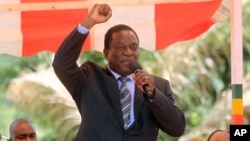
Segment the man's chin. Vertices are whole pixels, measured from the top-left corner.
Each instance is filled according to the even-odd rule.
[[[132,72],[128,69],[124,70],[122,70],[121,73],[123,75],[130,75],[131,73]]]

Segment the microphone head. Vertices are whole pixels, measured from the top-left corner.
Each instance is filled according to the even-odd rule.
[[[137,70],[141,70],[142,68],[142,67],[138,61],[135,60],[131,62],[130,61],[129,68],[131,72],[132,73],[136,73]]]

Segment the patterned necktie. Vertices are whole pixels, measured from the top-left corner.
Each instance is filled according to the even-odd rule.
[[[121,76],[119,79],[122,83],[120,87],[120,99],[122,110],[123,115],[124,129],[127,129],[128,127],[129,122],[130,120],[129,116],[131,104],[131,93],[129,89],[127,88],[126,83],[126,81],[129,79],[125,76]]]

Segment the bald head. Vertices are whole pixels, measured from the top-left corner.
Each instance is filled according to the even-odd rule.
[[[217,130],[213,132],[212,132],[208,138],[208,141],[229,141],[230,136],[229,133],[223,130]]]
[[[14,121],[13,121],[10,126],[9,130],[10,134],[10,141],[37,141],[36,133],[35,129],[33,125],[29,120],[25,119],[18,119]]]

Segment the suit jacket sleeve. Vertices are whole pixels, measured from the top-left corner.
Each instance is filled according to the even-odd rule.
[[[161,129],[165,132],[172,136],[176,137],[180,136],[184,133],[186,124],[184,114],[179,107],[176,106],[175,103],[172,91],[170,86],[169,81],[162,79],[158,77],[154,77],[156,86],[155,91],[155,96],[154,101],[149,103],[149,107],[151,111],[157,120]]]
[[[74,98],[78,97],[81,93],[81,87],[78,86],[80,86],[87,80],[83,78],[83,77],[81,69],[79,68],[77,64],[77,60],[80,54],[82,46],[88,35],[88,34],[85,35],[78,32],[76,27],[65,39],[61,45],[56,53],[52,64],[55,72],[58,77],[63,84],[69,92],[70,94],[74,94],[73,97]]]

